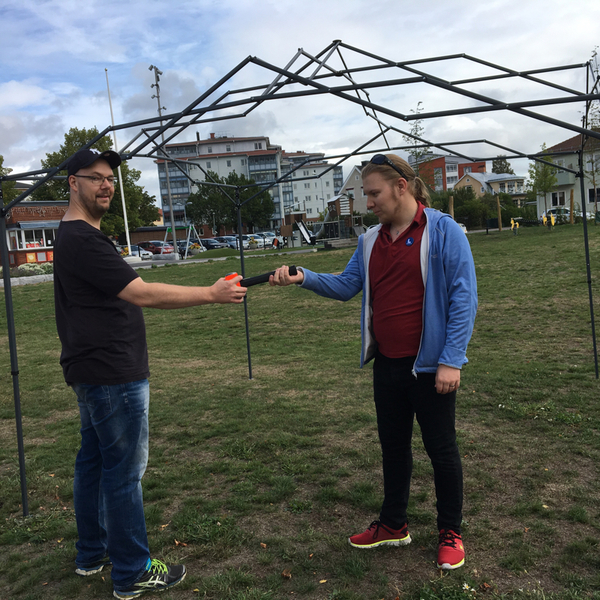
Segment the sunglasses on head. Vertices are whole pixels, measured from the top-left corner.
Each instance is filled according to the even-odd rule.
[[[378,165],[386,165],[391,167],[405,179],[408,180],[405,174],[386,156],[382,154],[375,154],[369,162]]]

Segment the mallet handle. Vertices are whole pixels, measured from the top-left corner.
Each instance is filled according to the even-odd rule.
[[[274,275],[275,271],[271,271],[257,276],[242,279],[240,283],[242,287],[249,287],[254,285],[268,282],[271,275]],[[293,276],[297,275],[297,270],[296,266],[289,266],[289,275]]]

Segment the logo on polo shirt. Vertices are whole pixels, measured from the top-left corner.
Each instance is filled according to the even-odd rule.
[[[414,239],[411,237],[409,237],[406,241],[406,246],[412,246],[414,243]]]

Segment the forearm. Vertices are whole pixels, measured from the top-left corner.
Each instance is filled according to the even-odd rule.
[[[183,286],[160,283],[147,283],[139,278],[135,279],[118,294],[120,298],[138,306],[162,309],[175,309],[214,303],[242,303],[247,289],[236,285],[242,277],[238,276],[233,280],[227,281],[220,279],[210,287],[190,286]]]
[[[147,283],[143,294],[138,295],[132,303],[142,307],[147,307],[161,309],[174,309],[214,303],[214,296],[211,287],[192,287],[182,286],[160,283]]]

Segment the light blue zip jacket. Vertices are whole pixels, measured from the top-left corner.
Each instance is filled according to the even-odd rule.
[[[475,269],[470,247],[466,235],[449,215],[426,207],[425,212],[427,222],[422,238],[420,251],[421,269],[424,286],[423,323],[420,346],[413,368],[414,375],[420,372],[436,373],[439,364],[460,368],[467,363],[466,351],[473,329],[477,306],[477,293]],[[361,367],[375,356],[377,345],[373,335],[371,293],[369,278],[369,260],[381,226],[377,225],[359,237],[357,249],[341,275],[319,274],[303,268],[304,280],[301,286],[325,297],[347,301],[363,290],[361,322],[362,348],[361,353]]]

